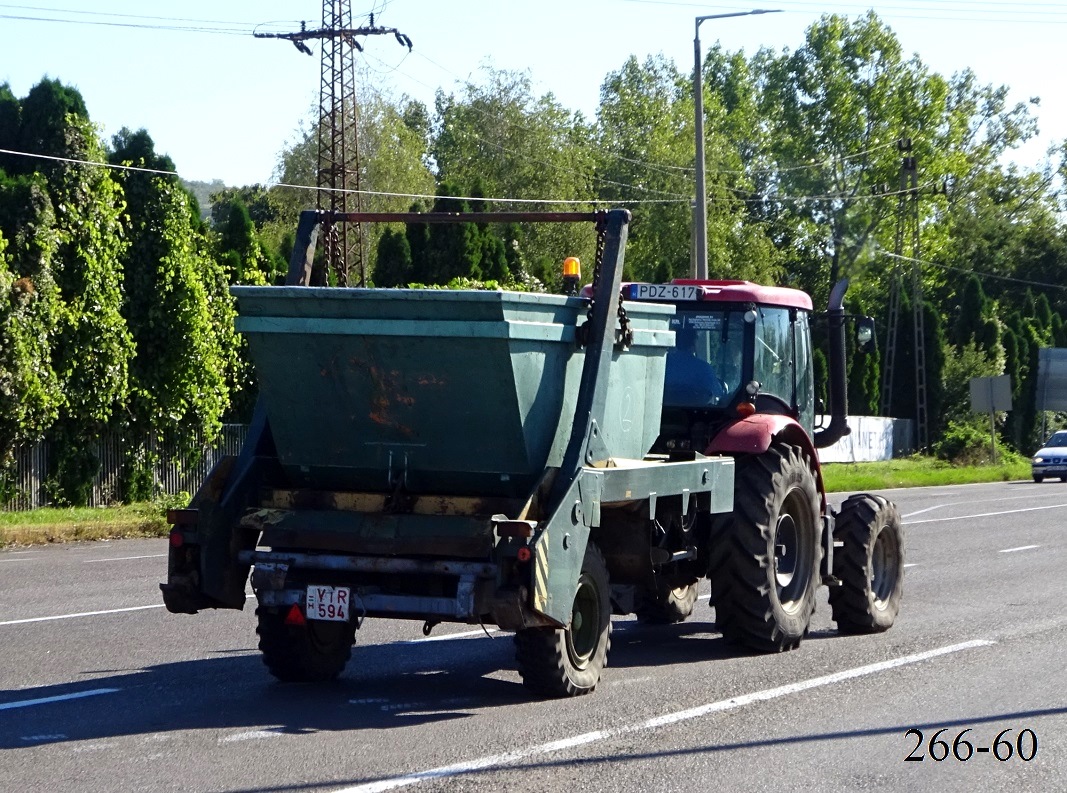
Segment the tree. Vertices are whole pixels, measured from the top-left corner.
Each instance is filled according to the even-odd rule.
[[[689,275],[692,219],[691,202],[694,147],[693,142],[691,79],[681,74],[663,55],[646,59],[642,65],[632,55],[619,70],[611,73],[602,81],[595,129],[597,168],[595,186],[598,198],[608,206],[634,201],[653,201],[635,208],[635,220],[627,243],[626,270],[635,279],[661,282]]]
[[[594,159],[589,128],[579,114],[571,114],[549,94],[535,98],[529,77],[525,74],[489,71],[486,85],[467,84],[460,95],[437,93],[436,114],[430,154],[436,165],[438,184],[473,185],[481,183],[489,204],[494,199],[507,199],[556,201],[591,200]],[[559,266],[565,257],[573,255],[592,257],[594,246],[593,224],[522,224],[519,243],[530,272],[539,279],[560,282]]]
[[[53,347],[53,365],[65,396],[59,416],[49,435],[55,443],[54,499],[60,503],[87,504],[98,463],[93,444],[128,394],[128,364],[134,353],[133,341],[122,315],[122,260],[127,245],[122,236],[121,215],[124,208],[121,191],[108,170],[99,166],[104,160],[103,148],[87,118],[69,113],[62,128],[66,147],[57,153],[70,159],[48,167],[48,185],[57,220],[58,243],[54,273],[63,305]],[[55,125],[37,119],[42,128],[55,129]]]
[[[386,288],[404,286],[412,282],[412,259],[410,247],[405,234],[393,229],[387,229],[379,239],[375,270],[373,274],[373,279],[376,286]]]
[[[14,461],[14,451],[17,446],[39,440],[57,417],[62,398],[58,380],[51,364],[52,349],[51,342],[58,323],[58,293],[51,273],[52,259],[57,243],[51,204],[40,178],[21,177],[17,179],[0,178],[0,503],[13,495],[7,485],[7,471]]]
[[[229,400],[228,383],[230,358],[237,342],[232,324],[232,301],[225,292],[208,292],[221,280],[211,272],[219,266],[207,255],[208,241],[195,229],[188,196],[176,176],[162,176],[139,171],[123,171],[120,177],[127,203],[127,237],[130,243],[122,261],[125,300],[121,310],[134,341],[136,353],[129,365],[130,391],[125,410],[117,419],[125,435],[130,499],[153,497],[151,467],[156,458],[155,447],[169,437],[185,455],[197,454],[202,443],[214,440]],[[174,170],[168,159],[155,154],[153,142],[144,129],[134,134],[125,129],[113,139],[112,162],[162,170]],[[222,318],[212,312],[212,303],[230,307]]]
[[[988,352],[994,357],[998,355],[1000,350],[1000,327],[995,317],[995,307],[992,302],[986,295],[977,277],[972,274],[963,280],[963,286],[959,294],[959,306],[950,337],[952,343],[960,347],[972,342],[979,348]]]
[[[21,116],[21,104],[12,92],[8,83],[0,83],[0,149],[15,151],[19,150],[20,142]],[[0,153],[0,171],[4,171],[10,174],[16,174],[18,167],[16,155],[4,154]]]
[[[426,262],[424,272],[430,279],[424,283],[443,285],[456,278],[481,278],[481,249],[479,228],[473,223],[430,224],[425,253]],[[438,189],[438,197],[431,211],[442,213],[470,211],[467,201],[452,197],[462,193],[453,185],[445,181]]]
[[[88,112],[80,92],[55,80],[45,78],[33,87],[21,103],[18,145],[14,148],[23,152],[61,157],[70,155],[70,147],[68,118],[74,116],[86,123],[90,120]],[[21,158],[13,169],[11,173],[30,173],[40,168],[40,163],[30,158]]]

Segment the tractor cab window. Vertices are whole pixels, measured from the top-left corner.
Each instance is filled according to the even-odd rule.
[[[667,353],[664,392],[664,405],[674,407],[713,407],[727,405],[742,384],[742,360],[744,337],[742,312],[725,310],[705,311],[683,311],[672,317],[670,327],[675,333],[675,347]]]
[[[769,404],[760,408],[775,410],[775,405],[793,415],[810,434],[814,428],[814,387],[809,318],[808,312],[795,309],[760,306],[754,309],[754,346],[753,379],[759,383],[759,394],[773,397]]]
[[[789,309],[760,306],[756,310],[753,378],[760,384],[760,393],[773,395],[790,407],[794,405],[794,376],[795,354],[793,328]]]
[[[810,436],[814,432],[815,410],[815,394],[809,313],[805,311],[796,311],[795,327],[797,390],[797,403],[800,423]]]

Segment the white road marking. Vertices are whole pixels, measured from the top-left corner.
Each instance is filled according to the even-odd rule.
[[[492,627],[484,629],[480,628],[475,630],[426,637],[418,639],[408,640],[404,642],[408,644],[415,643],[421,643],[435,641],[439,641],[469,637],[477,635],[484,635],[487,631],[490,635],[499,632],[498,628]]]
[[[949,506],[948,504],[940,504],[919,510],[900,516],[904,521],[914,516],[926,513]]]
[[[379,705],[382,712],[401,711],[431,712],[476,705],[481,701],[470,697],[448,698],[432,701],[389,703]]]
[[[710,599],[710,593],[699,595],[698,594],[697,600],[703,600]]]
[[[144,610],[164,608],[164,604],[155,604],[143,606],[122,608],[88,612],[32,618],[4,621],[0,622],[0,626],[69,619],[93,616],[107,615],[111,614]]]
[[[119,561],[166,557],[169,554],[154,554],[150,555],[134,556],[112,558],[98,559],[83,560],[83,563],[95,563]]]
[[[14,709],[82,698],[117,692],[121,690],[117,688],[103,688],[63,695],[12,702],[0,704],[0,710]]]
[[[1014,496],[999,496],[995,498],[979,499],[972,500],[968,499],[965,503],[972,506],[982,503],[999,503],[1014,500],[1023,500],[1032,501],[1034,497],[1033,491],[1024,495]],[[916,511],[902,516],[902,519],[907,519],[913,516],[955,505],[961,502],[953,501],[940,504]],[[1053,494],[1053,490],[1049,490],[1049,495]]]
[[[907,563],[903,565],[903,568],[908,568],[912,567],[917,566],[918,563]]]
[[[29,561],[33,561],[33,556],[28,558],[8,559],[0,559],[0,563],[22,562]]]
[[[279,737],[285,735],[285,728],[281,727],[256,730],[239,733],[220,739],[219,743],[228,743]]]
[[[1052,509],[1061,509],[1067,506],[1067,504],[1056,504],[1052,505],[1017,509],[992,512],[937,518],[915,521],[909,521],[908,526],[927,523],[970,519],[1020,513],[1024,512],[1045,510]]]
[[[599,730],[544,744],[428,770],[339,789],[334,793],[375,793],[407,786],[430,780],[437,780],[464,775],[477,770],[513,764],[530,757],[549,754],[631,733],[654,729],[780,697],[881,672],[945,655],[995,644],[992,640],[973,640],[790,684],[747,694],[668,714],[627,726],[608,730]]]
[[[1040,547],[1040,545],[1026,545],[1007,549],[1003,549],[998,552],[1002,553],[1008,553],[1032,549]]]

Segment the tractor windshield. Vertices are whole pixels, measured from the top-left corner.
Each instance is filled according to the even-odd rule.
[[[682,310],[671,319],[671,328],[676,334],[675,347],[668,352],[666,362],[664,405],[672,407],[702,407],[727,405],[741,385],[744,335],[742,312],[734,310],[703,311],[699,312]]]
[[[738,392],[751,383],[755,383],[757,411],[791,414],[811,433],[814,423],[814,389],[808,312],[786,307],[751,305],[721,305],[713,309],[705,302],[699,311],[682,306],[671,320],[671,328],[676,334],[675,347],[667,353],[663,406],[677,408],[705,408],[724,407],[734,402]]]

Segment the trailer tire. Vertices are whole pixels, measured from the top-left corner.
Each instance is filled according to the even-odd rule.
[[[727,641],[762,652],[779,652],[796,648],[807,633],[815,606],[820,564],[822,558],[820,502],[813,465],[800,446],[776,442],[764,454],[739,456],[736,463],[734,513],[715,519],[709,545],[709,570],[717,627]]]
[[[646,624],[666,625],[685,621],[693,612],[698,595],[696,582],[672,589],[668,584],[660,583],[655,590],[645,590],[640,592],[635,614],[639,621]]]
[[[299,626],[285,624],[285,614],[259,606],[256,611],[258,622],[259,647],[265,665],[274,677],[283,682],[324,682],[333,680],[339,676],[350,657],[355,638],[355,626],[348,622],[325,622],[311,621]]]
[[[516,659],[519,673],[526,687],[539,695],[554,697],[570,697],[588,694],[594,690],[607,663],[611,632],[611,593],[607,567],[601,552],[593,542],[588,542],[573,603],[571,624],[566,628],[529,628],[518,631],[515,636]]]
[[[834,539],[844,545],[834,550],[833,573],[841,582],[840,586],[831,587],[829,598],[832,614],[840,632],[850,634],[883,632],[893,625],[899,611],[903,589],[904,567],[904,535],[899,513],[894,504],[879,496],[861,494],[852,496],[844,502],[835,522]]]

